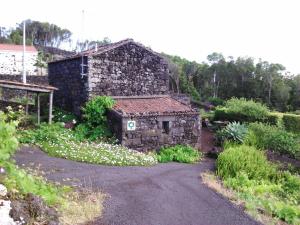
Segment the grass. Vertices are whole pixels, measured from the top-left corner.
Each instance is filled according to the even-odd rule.
[[[217,160],[217,173],[222,180],[223,185],[235,192],[237,197],[241,200],[245,202],[245,207],[253,212],[256,211],[267,216],[270,216],[281,220],[291,224],[300,224],[300,177],[289,172],[279,170],[277,166],[267,161],[266,157],[263,152],[249,146],[243,145],[238,146],[229,146],[220,154]]]
[[[234,204],[243,209],[249,215],[256,220],[262,223],[263,224],[269,225],[280,224],[285,224],[284,222],[277,218],[272,217],[272,215],[266,213],[260,209],[256,208],[254,203],[245,201],[245,199],[237,192],[224,186],[224,185],[220,179],[214,174],[210,172],[205,172],[200,174],[203,183],[210,188],[215,191],[219,193],[228,199]]]
[[[159,152],[157,154],[158,161],[162,163],[166,162],[170,162],[175,161],[173,162],[189,163],[193,163],[197,162],[201,159],[202,155],[198,150],[193,148],[193,147],[186,145],[177,145],[175,146],[169,147],[165,147],[159,150]]]
[[[72,193],[69,197],[69,201],[61,207],[60,212],[61,210],[60,222],[65,225],[84,224],[88,222],[92,221],[101,216],[103,209],[103,202],[105,198],[104,194],[100,192],[93,192],[89,189],[85,189],[84,191]]]
[[[45,124],[34,130],[30,130],[21,132],[21,137],[20,139],[22,143],[27,143],[37,145],[45,152],[52,156],[64,158],[76,161],[83,162],[106,165],[125,166],[150,166],[157,163],[157,159],[155,155],[150,153],[146,154],[126,148],[120,145],[112,144],[101,142],[92,142],[88,141],[82,142],[77,140],[73,131],[62,127],[61,123],[57,123],[49,126]]]

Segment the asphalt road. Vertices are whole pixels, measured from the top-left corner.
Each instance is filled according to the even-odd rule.
[[[23,147],[15,156],[16,162],[21,166],[25,166],[34,167],[39,166],[41,170],[46,172],[45,176],[50,180],[63,182],[74,185],[90,187],[91,188],[101,190],[109,195],[104,205],[105,209],[102,217],[90,224],[109,225],[249,225],[259,224],[247,216],[243,211],[215,192],[204,185],[199,176],[201,172],[213,169],[214,162],[208,159],[198,164],[191,165],[187,164],[171,163],[161,164],[151,167],[123,167],[95,165],[75,162],[58,158],[49,157],[40,150],[27,148]]]

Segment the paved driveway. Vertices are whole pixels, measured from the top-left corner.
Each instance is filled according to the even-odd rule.
[[[188,164],[171,163],[161,164],[151,167],[127,167],[105,166],[95,165],[75,162],[58,158],[49,157],[40,150],[27,148],[25,147],[14,156],[18,165],[31,166],[40,164],[41,170],[45,171],[48,179],[55,181],[64,181],[70,184],[87,186],[96,189],[100,189],[111,196],[106,200],[103,217],[92,223],[102,225],[215,225],[242,225],[259,224],[250,218],[238,208],[233,205],[227,200],[202,184],[199,176],[201,172],[213,169],[214,162],[210,160],[205,160],[201,163],[192,165]]]

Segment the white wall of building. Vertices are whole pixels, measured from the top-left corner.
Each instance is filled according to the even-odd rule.
[[[23,54],[21,51],[1,50],[0,51],[0,74],[6,74],[17,75],[22,74],[23,70]],[[35,75],[37,74],[37,70],[36,66],[34,66],[37,60],[38,52],[26,52],[26,73],[29,75]]]

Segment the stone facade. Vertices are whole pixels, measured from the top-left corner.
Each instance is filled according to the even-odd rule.
[[[120,96],[156,95],[169,93],[169,72],[166,62],[156,53],[130,40],[125,41],[109,45],[109,48],[105,46],[101,50],[101,46],[96,53],[77,56],[49,63],[48,68],[49,84],[56,87],[60,90],[55,92],[54,99],[54,104],[71,111],[79,116],[81,107],[90,97],[97,95]],[[82,64],[87,65],[84,69],[84,75],[81,74]]]
[[[133,42],[129,42],[104,54],[95,55],[88,57],[88,66],[90,95],[128,96],[152,95],[167,94],[169,89],[168,70],[167,64],[164,61],[159,55],[155,54],[147,49],[140,46]]]
[[[157,150],[164,146],[169,146],[179,144],[187,144],[196,147],[200,147],[200,139],[201,126],[200,119],[198,114],[189,115],[159,116],[136,117],[128,118],[122,118],[118,117],[114,114],[109,117],[111,125],[116,136],[122,145],[141,151]],[[127,130],[127,122],[130,120],[134,120],[136,123],[136,130],[132,131]],[[169,132],[165,132],[163,125],[164,120],[169,122]]]
[[[15,45],[1,44],[0,45],[0,74],[18,75],[23,73],[23,57],[22,46]],[[29,75],[34,75],[37,73],[37,69],[35,65],[37,60],[38,53],[33,46],[28,46],[28,50],[25,55],[26,59],[26,73]]]
[[[111,110],[108,114],[108,121],[113,132],[121,144],[140,151],[155,150],[163,146],[178,144],[188,144],[196,146],[200,143],[200,124],[199,113],[193,110],[190,106],[189,98],[185,96],[177,95],[172,98],[169,91],[169,73],[167,64],[160,55],[134,41],[129,39],[120,42],[99,47],[97,51],[89,51],[64,59],[52,62],[48,64],[48,70],[49,84],[60,89],[54,92],[54,104],[60,107],[79,115],[81,107],[92,97],[98,95],[112,96],[116,99],[129,99],[134,106],[130,108],[135,112],[129,116],[132,111],[128,114],[125,112],[128,108],[126,102],[118,106],[125,110],[123,115],[119,109]],[[127,130],[127,122],[133,119],[136,123],[136,130]],[[142,95],[142,100],[133,100]],[[161,101],[169,104],[168,106]]]
[[[89,93],[88,80],[88,76],[81,76],[81,56],[76,58],[69,59],[67,60],[63,60],[48,64],[48,74],[49,84],[59,89],[59,90],[54,92],[54,105],[61,107],[68,111],[75,113],[76,115],[80,115],[80,109],[88,99]],[[86,63],[86,56],[84,59]]]

